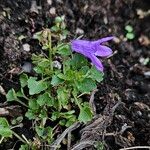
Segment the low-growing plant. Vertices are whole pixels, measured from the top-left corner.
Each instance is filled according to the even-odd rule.
[[[126,38],[129,40],[133,40],[135,37],[134,30],[133,32],[133,27],[131,25],[127,25],[126,24],[125,29],[127,33],[126,34]]]
[[[87,98],[82,95],[90,94],[93,90],[97,88],[97,84],[103,80],[103,67],[101,61],[95,56],[105,57],[112,54],[111,49],[103,45],[99,45],[102,43],[112,39],[112,37],[104,38],[96,41],[74,40],[69,43],[64,42],[66,38],[68,32],[65,27],[64,18],[62,17],[56,17],[55,21],[55,25],[50,29],[46,28],[41,31],[36,33],[33,37],[34,39],[38,39],[43,51],[41,54],[32,54],[32,62],[34,66],[34,75],[29,75],[24,73],[20,75],[20,90],[16,91],[13,89],[9,90],[6,96],[8,102],[15,101],[26,107],[27,112],[25,113],[25,117],[29,120],[33,120],[33,129],[36,134],[33,141],[27,140],[26,144],[21,146],[20,150],[33,149],[40,149],[41,144],[46,142],[50,145],[55,139],[59,128],[65,129],[65,128],[70,126],[74,123],[80,121],[78,122],[86,123],[92,119],[93,113]],[[0,133],[1,137],[12,137],[12,131],[9,127],[7,122],[0,129],[4,128],[7,133]],[[93,65],[90,64],[86,57],[90,59]]]

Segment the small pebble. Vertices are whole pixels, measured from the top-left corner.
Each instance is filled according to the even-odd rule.
[[[35,13],[38,14],[39,13],[37,4],[36,0],[33,0],[31,6],[30,11],[31,13]]]
[[[52,5],[52,0],[47,0],[48,5]]]
[[[23,66],[22,67],[23,71],[29,73],[31,73],[32,69],[32,64],[29,62],[24,62]]]
[[[118,44],[119,43],[122,41],[117,37],[115,37],[114,36],[113,41]]]
[[[30,45],[26,43],[27,44],[23,44],[23,50],[29,52],[30,50]]]
[[[49,12],[51,13],[49,14],[55,15],[56,14],[56,10],[53,6],[52,8],[50,8]]]
[[[144,74],[146,77],[150,77],[150,71],[146,71],[148,72],[144,72]]]
[[[76,34],[84,34],[84,32],[81,28],[77,28],[76,30]]]
[[[53,67],[60,69],[61,69],[62,66],[60,62],[58,61],[53,61]]]
[[[140,116],[142,116],[142,112],[141,111],[137,111],[137,114]]]

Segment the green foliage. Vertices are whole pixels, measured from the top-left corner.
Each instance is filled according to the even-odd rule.
[[[126,27],[125,25],[125,30],[129,32],[133,32],[133,27],[131,25],[127,25]]]
[[[13,119],[11,122],[12,125],[16,125],[22,122],[23,118],[23,116],[19,116],[19,117]]]
[[[89,78],[85,78],[83,81],[79,82],[77,82],[78,90],[83,93],[88,93],[93,90],[96,89],[97,86],[96,85],[95,81]]]
[[[128,25],[126,26],[125,27],[126,32],[127,30],[126,37],[128,40],[131,40],[135,38],[135,35],[133,31],[133,27],[130,25]]]
[[[20,77],[20,83],[22,88],[23,88],[27,85],[28,77],[26,74],[21,74]]]
[[[80,108],[80,113],[78,119],[80,121],[86,123],[92,119],[93,115],[93,114],[88,103],[84,103],[81,109]]]
[[[29,146],[26,144],[24,145],[20,145],[22,146],[18,149],[21,150],[30,150]]]
[[[85,57],[77,53],[73,54],[68,43],[63,42],[68,32],[65,28],[64,17],[57,17],[55,20],[55,25],[50,29],[44,29],[34,35],[34,38],[39,40],[39,42],[43,49],[43,53],[38,55],[34,54],[32,56],[32,62],[34,66],[34,74],[31,76],[24,73],[20,75],[20,88],[17,92],[13,89],[10,89],[6,95],[7,101],[16,101],[25,106],[26,113],[25,114],[26,119],[33,121],[33,129],[35,133],[36,138],[42,142],[51,144],[56,136],[58,136],[56,127],[58,127],[62,130],[70,126],[74,123],[78,121],[84,123],[91,121],[93,114],[92,110],[87,100],[80,95],[88,94],[97,88],[97,83],[103,81],[103,73],[99,72],[96,68],[92,66]],[[0,125],[0,136],[11,137],[12,133],[6,120],[2,120],[0,124],[7,124],[5,125]],[[34,149],[32,142],[26,142],[26,145],[21,145],[20,150],[28,150],[30,147]],[[15,125],[18,124],[24,119],[24,115],[23,118],[17,118],[11,122]],[[60,67],[54,66],[54,60],[63,65]],[[56,38],[54,43],[52,42],[51,38]],[[2,131],[2,129],[6,129]]]
[[[9,101],[13,101],[17,99],[16,93],[14,89],[10,89],[7,94],[6,97],[8,102]]]
[[[96,149],[97,150],[104,150],[104,144],[101,142],[99,141],[98,140],[94,146]]]
[[[35,77],[30,77],[27,82],[28,83],[29,93],[31,95],[38,94],[42,91],[46,90],[47,88],[47,83],[41,80],[39,81],[35,81],[38,79]]]
[[[36,126],[35,128],[36,132],[38,135],[40,137],[44,140],[48,141],[48,143],[51,143],[53,139],[53,129],[50,127],[42,128],[44,127]]]
[[[63,56],[67,56],[71,54],[70,47],[69,45],[65,44],[60,44],[62,45],[58,45],[57,49],[57,53]]]
[[[3,138],[12,137],[12,130],[10,128],[8,121],[7,122],[6,118],[0,117],[0,137],[5,137]]]

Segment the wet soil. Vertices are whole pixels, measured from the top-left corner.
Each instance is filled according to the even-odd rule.
[[[49,0],[49,4],[46,0],[37,0],[37,7],[32,8],[33,0],[0,0],[0,79],[0,84],[6,91],[11,88],[18,88],[18,77],[19,77],[17,69],[21,68],[24,62],[30,62],[31,54],[34,53],[38,53],[41,51],[37,41],[32,39],[33,34],[45,27],[50,27],[55,17],[59,15],[65,15],[66,22],[70,35],[67,41],[82,35],[84,39],[96,39],[107,36],[113,35],[115,38],[109,45],[113,50],[114,52],[113,56],[108,59],[103,61],[105,68],[105,77],[103,82],[99,84],[98,91],[95,95],[94,100],[96,107],[96,114],[108,120],[102,124],[103,128],[101,130],[103,134],[95,134],[93,129],[88,136],[82,136],[81,132],[77,135],[83,140],[90,140],[94,135],[95,140],[102,140],[105,144],[105,149],[116,150],[123,147],[149,145],[150,147],[150,66],[150,62],[145,62],[150,56],[150,5],[150,1],[132,0],[122,1],[124,0],[74,0],[70,1],[66,0]],[[125,38],[126,33],[125,26],[127,25],[132,25],[135,37],[132,41]],[[30,128],[27,121],[25,119],[23,128],[18,130],[22,135],[22,132],[26,133],[26,137],[30,138]],[[10,149],[15,143],[16,138],[6,143],[0,145],[0,149]],[[6,99],[4,95],[0,93],[0,103],[2,108]],[[30,52],[24,51],[22,46],[27,42],[30,46]],[[113,113],[112,110],[117,102],[121,102]],[[20,41],[18,38],[22,35],[26,37],[26,38]],[[93,147],[89,147],[86,149],[94,149]]]

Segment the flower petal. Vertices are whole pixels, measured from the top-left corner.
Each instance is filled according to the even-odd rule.
[[[74,40],[71,42],[71,46],[72,50],[80,53],[83,53],[83,51],[86,52],[95,53],[93,52],[97,51],[92,48],[92,45],[93,47],[92,42],[84,40]]]
[[[113,39],[115,37],[111,36],[110,37],[106,37],[99,40],[97,40],[97,42],[101,43],[100,44],[104,42],[106,42]],[[95,41],[95,42],[96,42],[96,41]]]
[[[96,56],[105,57],[106,57],[112,54],[112,50],[108,47],[106,46],[100,45],[96,48],[97,50],[95,53]]]
[[[93,65],[95,65],[95,66],[99,71],[103,72],[103,66],[100,60],[95,56],[91,54],[89,54],[89,58],[91,59]]]

